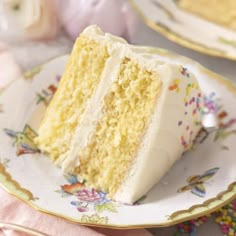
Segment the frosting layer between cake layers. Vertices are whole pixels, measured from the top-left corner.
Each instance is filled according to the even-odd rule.
[[[121,63],[124,58],[130,58],[139,64],[143,68],[149,71],[157,74],[157,78],[161,80],[162,84],[161,93],[157,100],[154,111],[142,140],[136,156],[132,165],[125,177],[125,181],[120,186],[112,198],[118,201],[129,203],[133,203],[150,189],[153,185],[157,183],[184,151],[188,150],[193,140],[200,128],[202,100],[202,96],[195,78],[187,69],[182,66],[163,63],[155,59],[155,55],[147,52],[144,48],[140,48],[128,45],[125,41],[121,39],[102,32],[97,27],[91,26],[84,31],[83,35],[94,40],[105,42],[107,45],[110,57],[107,61],[99,84],[95,92],[90,99],[74,136],[71,147],[67,154],[56,162],[66,171],[70,172],[80,165],[79,156],[80,151],[89,144],[98,122],[102,115],[102,109],[105,97],[111,89],[113,83],[117,78]],[[147,59],[146,55],[149,55]]]

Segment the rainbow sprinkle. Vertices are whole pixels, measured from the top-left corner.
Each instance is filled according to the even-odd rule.
[[[184,146],[185,150],[188,146],[188,145],[184,137],[185,136],[181,136],[181,144]]]
[[[181,235],[178,233],[188,233],[189,235],[190,236],[194,236],[196,235],[197,227],[206,222],[207,222],[208,218],[207,216],[202,216],[204,217],[201,217],[195,220],[192,220],[184,222],[178,225],[177,226],[178,232],[174,235]]]
[[[169,86],[169,90],[172,90],[170,91],[175,90],[177,92],[181,91],[180,90],[179,86],[180,80],[179,79],[175,79],[172,85]]]
[[[181,74],[187,77],[188,78],[190,78],[190,74],[188,73],[188,69],[184,67],[181,66],[180,69],[181,67]]]
[[[198,227],[208,221],[209,218],[212,217],[216,220],[215,221],[219,226],[222,232],[222,236],[236,236],[236,201],[234,201],[215,212],[210,215],[205,216],[198,218],[194,220],[187,221],[177,225],[177,231],[174,236],[179,236],[186,233],[190,236],[196,236],[197,231],[197,227]]]
[[[221,230],[224,235],[231,236],[236,236],[236,201],[227,205],[219,210],[215,213],[216,217],[215,218],[215,222],[220,225]]]

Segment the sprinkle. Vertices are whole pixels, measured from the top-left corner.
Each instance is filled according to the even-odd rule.
[[[185,104],[186,108],[188,106],[188,102],[186,102]]]
[[[170,91],[175,90],[178,92],[180,91],[179,85],[180,81],[179,79],[175,79],[172,85],[169,86],[169,90],[172,90]]]
[[[188,84],[186,87],[186,95],[188,96],[190,94],[191,84]]]
[[[197,110],[195,109],[194,109],[192,114],[195,115]]]
[[[234,208],[236,203],[236,202],[234,202],[232,203],[227,205],[222,208],[216,212],[217,216],[215,219],[215,222],[220,225],[221,230],[224,235],[231,236],[235,236],[236,234],[236,220],[234,216],[235,212]]]
[[[188,114],[186,110],[184,114],[187,115]]]
[[[188,69],[184,67],[182,67],[181,70],[181,74],[187,77],[188,78],[190,78],[190,74],[188,73]]]
[[[175,84],[170,86],[169,85],[169,90],[174,90],[178,88],[179,87]]]
[[[187,144],[183,136],[181,136],[181,142],[185,149],[186,147],[187,149]]]
[[[182,125],[182,121],[179,121],[178,124],[178,126],[181,126]]]
[[[195,97],[192,97],[190,101],[189,102],[190,105],[195,102]]]
[[[177,226],[178,232],[179,233],[186,233],[191,236],[196,236],[197,228],[199,226],[207,221],[209,217],[208,217],[204,216],[206,217],[201,217],[194,220],[192,220],[182,223]]]
[[[189,126],[186,126],[186,130],[189,130]]]

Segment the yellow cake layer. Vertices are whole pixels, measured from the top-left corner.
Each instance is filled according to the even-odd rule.
[[[108,192],[111,197],[123,182],[132,164],[148,123],[151,113],[152,113],[160,92],[162,83],[158,78],[157,74],[151,72],[141,67],[136,63],[125,57],[122,62],[117,81],[113,84],[110,92],[106,95],[103,108],[103,115],[98,123],[94,134],[88,146],[80,152],[80,165],[77,170],[78,174],[84,178],[89,186]]]
[[[179,6],[184,9],[200,16],[208,20],[222,25],[230,28],[234,30],[236,30],[236,1],[234,0],[199,0],[195,1],[191,0],[181,0],[179,1],[178,2]]]
[[[86,103],[94,92],[100,80],[104,67],[105,63],[109,56],[107,49],[105,44],[101,44],[89,39],[82,35],[78,38],[76,42],[57,91],[49,106],[39,129],[39,135],[35,140],[36,143],[43,152],[48,153],[53,160],[55,160],[65,154],[70,146],[75,130],[79,123],[86,106]]]

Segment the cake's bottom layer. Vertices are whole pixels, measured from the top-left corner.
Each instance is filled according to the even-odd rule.
[[[80,159],[80,165],[77,169],[78,174],[84,178],[89,186],[108,192],[112,197],[126,177],[131,166],[135,160],[134,159],[140,144],[149,120],[157,100],[162,85],[157,75],[143,68],[126,57],[122,62],[117,81],[112,86],[110,93],[105,97],[102,117],[98,123],[92,139],[88,146],[79,153]]]
[[[80,121],[81,116],[84,111],[88,100],[94,92],[100,80],[106,61],[109,57],[106,46],[104,44],[100,44],[81,35],[76,42],[59,86],[58,90],[50,104],[45,117],[39,131],[39,136],[36,140],[36,142],[42,151],[49,154],[52,159],[56,160],[67,152],[72,141],[74,132]]]

